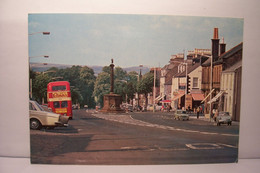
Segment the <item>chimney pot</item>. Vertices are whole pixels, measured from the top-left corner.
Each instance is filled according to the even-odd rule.
[[[214,28],[214,34],[213,39],[218,39],[218,28]]]

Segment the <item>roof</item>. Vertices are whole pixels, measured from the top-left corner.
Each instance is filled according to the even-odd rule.
[[[227,59],[232,56],[239,51],[242,50],[243,46],[243,42],[240,43],[231,49],[222,54],[217,61],[213,62],[213,65],[217,65],[222,64],[224,59]],[[206,66],[210,66],[211,62],[211,59],[209,58],[208,60],[204,62],[202,66],[204,67]]]
[[[223,71],[221,72],[223,73],[227,73],[236,71],[238,68],[242,67],[242,60],[239,61],[235,63],[235,64]]]
[[[169,71],[166,75],[165,81],[165,85],[171,85],[172,83],[172,77],[176,74],[178,73],[178,66],[175,66],[174,68]]]
[[[195,63],[194,65],[190,66],[188,66],[188,75],[190,73],[196,69],[200,66],[200,63]],[[186,77],[186,69],[184,72],[180,73],[177,75],[175,76],[178,77]]]
[[[242,50],[243,44],[243,42],[241,42],[241,43],[234,47],[228,51],[227,51],[220,56],[220,59],[227,59],[228,58],[237,52],[241,50]]]

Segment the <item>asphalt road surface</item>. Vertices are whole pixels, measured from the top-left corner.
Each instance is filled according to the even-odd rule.
[[[134,113],[115,115],[117,114],[104,114],[83,110],[76,110],[74,113],[74,119],[69,122],[69,127],[61,127],[53,129],[31,130],[31,162],[37,164],[73,164],[96,165],[147,165],[170,164],[191,164],[236,162],[238,157],[238,141],[239,125],[235,123],[231,126],[224,125],[217,126],[210,122],[205,121],[201,116],[199,120],[192,116],[189,121],[178,121],[173,119],[172,113]]]

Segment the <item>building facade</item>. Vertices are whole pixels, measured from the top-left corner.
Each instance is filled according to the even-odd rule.
[[[234,109],[239,110],[237,108],[238,107],[234,108],[234,98],[230,92],[235,92],[234,90],[226,86],[231,86],[234,81],[232,75],[227,73],[227,69],[231,68],[238,62],[242,60],[242,42],[228,51],[225,51],[225,43],[219,43],[218,36],[218,31],[216,27],[214,30],[214,36],[212,40],[212,58],[206,61],[202,66],[202,81],[201,88],[205,94],[205,98],[202,102],[204,105],[206,114],[211,115],[214,109],[218,109],[219,111],[224,110],[229,110],[233,115]],[[228,91],[224,90],[228,88]],[[236,102],[237,100],[240,98],[236,98]],[[240,86],[235,87],[241,87],[241,83]],[[239,116],[237,112],[236,115]],[[237,120],[238,118],[234,118]],[[240,107],[239,111],[240,113]],[[237,93],[237,88],[236,91]]]

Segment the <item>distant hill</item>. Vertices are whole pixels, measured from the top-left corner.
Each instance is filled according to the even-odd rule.
[[[45,65],[41,63],[30,63],[30,67],[31,67],[33,71],[37,72],[41,72],[46,71],[50,68],[53,67],[55,67],[59,69],[71,68],[73,65],[56,64],[45,64]],[[135,71],[138,73],[140,72],[140,68],[139,66],[135,66],[133,67],[127,67],[123,68],[126,72]],[[97,75],[98,74],[103,71],[102,70],[103,66],[88,66],[88,67],[93,69],[95,74]],[[142,74],[144,74],[150,71],[150,69],[151,68],[143,66],[145,67],[142,67]]]

